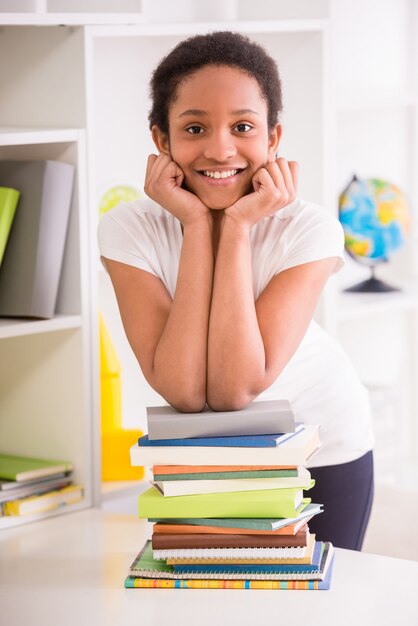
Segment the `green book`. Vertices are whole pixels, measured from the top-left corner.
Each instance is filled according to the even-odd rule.
[[[20,192],[16,189],[5,187],[0,187],[0,267],[1,265],[8,240],[17,207],[20,196]]]
[[[158,474],[154,475],[154,480],[157,481],[193,480],[215,480],[236,479],[269,478],[296,477],[298,476],[298,469],[293,469],[291,470],[264,470],[242,471],[218,472],[183,473],[175,474]]]
[[[38,478],[49,476],[70,471],[72,470],[72,465],[70,462],[26,457],[4,454],[0,454],[0,478],[19,482],[28,481]]]
[[[303,500],[303,490],[299,488],[290,488],[267,490],[258,490],[242,492],[231,492],[165,497],[154,486],[138,497],[138,509],[140,518],[183,518],[187,517],[194,518],[198,517],[215,518],[279,518],[296,517],[298,508]],[[311,488],[315,482],[311,481]]]

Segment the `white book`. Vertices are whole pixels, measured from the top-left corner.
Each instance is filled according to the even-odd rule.
[[[153,483],[161,492],[165,497],[173,496],[242,491],[262,490],[273,489],[298,487],[309,489],[311,480],[311,474],[305,467],[299,467],[297,477],[240,479],[210,480],[186,480],[164,481],[153,481]]]
[[[130,450],[131,465],[136,466],[173,465],[274,465],[306,466],[308,459],[320,447],[319,430],[319,425],[306,425],[302,431],[275,447],[264,448],[216,447],[159,446],[143,446],[133,445]]]
[[[235,548],[201,548],[175,549],[153,550],[153,558],[156,560],[177,559],[211,559],[215,560],[220,559],[242,560],[246,561],[251,560],[267,559],[271,560],[276,559],[303,558],[308,550],[308,546],[291,547],[269,548],[265,547]]]
[[[147,407],[148,440],[225,436],[255,435],[264,434],[286,433],[295,431],[295,418],[288,399],[275,400],[255,401],[242,410],[232,411],[214,411],[208,408],[198,413],[182,413],[170,406]]]

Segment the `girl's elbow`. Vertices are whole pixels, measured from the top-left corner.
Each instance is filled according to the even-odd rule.
[[[207,403],[210,408],[215,411],[237,411],[246,408],[254,399],[257,396],[248,392],[239,390],[234,392],[208,394]]]

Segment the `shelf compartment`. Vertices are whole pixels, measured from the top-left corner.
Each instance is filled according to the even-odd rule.
[[[82,324],[82,319],[80,315],[56,315],[54,318],[46,320],[18,319],[6,318],[0,319],[0,339],[11,338],[36,334],[45,333],[81,328]]]
[[[0,516],[0,531],[46,519],[54,517],[58,515],[67,514],[82,510],[92,506],[86,502],[85,498],[75,504],[66,505],[65,507],[61,506],[56,509],[38,514],[18,516]]]

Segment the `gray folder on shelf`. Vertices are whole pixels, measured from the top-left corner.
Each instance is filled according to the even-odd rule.
[[[0,161],[0,185],[13,187],[21,191],[20,202],[0,271],[0,317],[23,317],[47,319],[54,316],[65,245],[73,187],[75,166],[57,161]]]
[[[295,432],[295,417],[288,400],[282,400],[267,400],[254,402],[244,409],[236,411],[214,411],[207,409],[199,413],[181,413],[170,406],[147,407],[148,438],[152,440],[161,439],[174,439],[217,436],[257,435]]]

